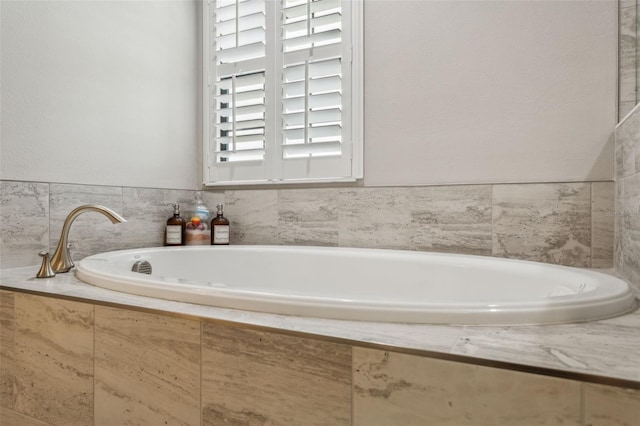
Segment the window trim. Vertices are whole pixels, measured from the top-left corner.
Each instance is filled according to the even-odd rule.
[[[351,70],[352,74],[351,89],[351,176],[336,178],[312,178],[271,180],[265,179],[249,181],[209,181],[210,173],[210,154],[212,141],[210,137],[210,88],[211,80],[209,68],[211,58],[209,46],[210,41],[209,30],[210,8],[214,0],[202,0],[202,80],[201,84],[202,104],[202,183],[204,187],[233,186],[288,185],[295,184],[319,184],[347,182],[354,182],[363,178],[364,158],[364,59],[364,0],[341,0],[351,4],[351,24],[350,28],[351,48]]]

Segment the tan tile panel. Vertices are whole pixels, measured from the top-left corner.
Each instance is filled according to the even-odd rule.
[[[369,349],[354,348],[354,425],[372,426],[381,425],[419,426],[432,424],[440,426],[489,425],[580,425],[580,383],[572,381],[516,372]]]
[[[70,426],[91,424],[93,413],[93,326],[94,314],[93,305],[19,293],[15,293],[15,366],[13,404],[12,408],[16,411],[42,421],[58,425]]]
[[[584,384],[584,409],[585,417],[584,422],[585,426],[636,426],[640,424],[640,391],[601,385],[589,384]]]
[[[0,425],[5,426],[52,426],[48,423],[42,422],[19,413],[5,407],[0,407]]]
[[[96,306],[95,413],[95,425],[172,425],[195,426],[200,424],[200,323],[195,321],[104,307]]]
[[[0,290],[0,405],[7,407],[14,407],[14,395],[15,355],[15,328],[14,305],[14,293],[8,291]]]
[[[203,425],[274,425],[337,426],[350,424],[351,402],[351,350],[349,346],[278,334],[205,323],[203,327]]]

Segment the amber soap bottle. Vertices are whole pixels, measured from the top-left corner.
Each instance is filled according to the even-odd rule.
[[[186,223],[184,219],[180,216],[180,208],[179,204],[173,204],[174,210],[173,216],[168,219],[167,222],[165,236],[165,246],[179,246],[184,245],[185,239],[185,229]]]
[[[223,215],[223,205],[219,204],[221,205],[217,205],[217,216],[211,220],[211,245],[229,245],[230,226],[230,222]]]

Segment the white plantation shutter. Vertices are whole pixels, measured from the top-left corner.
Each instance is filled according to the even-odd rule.
[[[352,31],[362,28],[358,21],[352,21],[352,7],[358,3],[341,0],[211,0],[204,22],[208,32],[205,47],[208,100],[205,106],[207,111],[206,170],[205,184],[213,185],[243,183],[280,183],[317,180],[353,180],[361,175],[361,147],[354,157],[354,117],[353,98],[359,86],[353,84]]]
[[[265,156],[266,126],[266,98],[265,93],[267,64],[266,59],[266,0],[217,0],[209,7],[209,68],[215,79],[208,81],[209,95],[209,150],[208,154],[210,165],[216,165],[211,169],[215,174],[208,179],[222,181],[247,180],[261,180],[266,172]]]

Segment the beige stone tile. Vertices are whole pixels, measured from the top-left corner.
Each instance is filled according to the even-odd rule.
[[[14,304],[14,293],[8,291],[0,290],[0,406],[9,407],[14,407],[14,393],[15,355],[15,327]]]
[[[349,425],[351,420],[351,348],[348,346],[302,338],[252,330],[234,328],[217,324],[203,323],[203,386],[202,397],[204,426],[227,424],[234,425],[330,425],[334,426]]]
[[[401,425],[406,426],[434,424],[439,426],[490,425],[580,425],[580,383],[572,381],[466,364],[354,347],[354,425]]]
[[[339,191],[339,245],[343,247],[355,247],[393,249],[407,249],[411,248],[410,233],[411,217],[409,207],[409,188],[394,187],[386,188],[344,188]]]
[[[29,417],[14,411],[5,407],[0,407],[0,425],[5,426],[50,426],[50,424]]]
[[[51,254],[55,249],[59,240],[65,219],[72,210],[82,205],[93,204],[101,205],[111,209],[122,215],[122,188],[118,187],[60,184],[50,184],[50,228]],[[76,218],[71,227],[69,234],[70,249],[73,261],[78,261],[87,256],[98,253],[116,250],[123,248],[123,229],[122,224],[114,224],[106,217],[99,213],[93,212],[86,212]]]
[[[503,257],[537,261],[571,266],[590,267],[591,253],[591,192],[589,183],[555,183],[550,184],[531,184],[493,185],[493,255]]]
[[[615,173],[618,180],[640,172],[640,111],[639,109],[616,128],[615,139]]]
[[[621,231],[620,236],[622,240],[622,268],[621,273],[626,278],[638,289],[640,289],[640,173],[639,173],[624,179],[623,183],[622,202],[621,223]]]
[[[0,268],[8,268],[34,265],[38,265],[40,261],[38,253],[49,248],[49,185],[40,183],[0,181]]]
[[[637,30],[636,7],[624,7],[619,9],[619,65],[619,98],[620,102],[636,101],[637,92],[636,83],[636,54]]]
[[[278,191],[278,231],[280,243],[288,245],[338,246],[338,217],[339,213],[338,196],[339,189],[335,188],[327,189],[284,189]]]
[[[73,426],[78,425],[90,425],[93,421],[93,323],[94,317],[93,305],[44,297],[15,293],[14,297],[15,315],[15,350],[13,386],[13,404],[9,407],[20,413],[41,421],[57,425]]]
[[[592,187],[591,212],[592,258],[591,263],[592,268],[613,268],[614,229],[615,217],[615,182],[593,182]]]
[[[202,191],[203,199],[204,204],[207,206],[210,212],[211,218],[215,217],[217,211],[216,207],[218,204],[222,204],[224,208],[226,217],[225,195],[225,191]]]
[[[619,0],[619,8],[622,9],[630,7],[636,8],[636,2],[639,0]]]
[[[601,372],[620,378],[634,378],[639,376],[638,361],[640,357],[640,341],[637,324],[639,312],[618,317],[590,322],[587,328],[583,323],[554,324],[547,326],[486,326],[480,327],[468,326],[464,328],[456,344],[450,349],[451,353],[486,359],[500,360],[508,362],[514,361],[528,365],[586,373]],[[611,348],[615,348],[616,356],[611,356]]]
[[[628,101],[624,102],[619,102],[618,121],[622,120],[627,114],[633,110],[637,103],[636,101]]]
[[[274,190],[237,190],[235,191],[225,191],[225,216],[230,220],[230,244],[278,244],[278,191]]]
[[[598,426],[602,425],[611,426],[634,426],[640,424],[640,391],[609,386],[590,384],[584,384],[584,422],[585,426]]]
[[[125,237],[123,239],[124,248],[156,247],[163,245],[167,219],[173,215],[172,204],[179,204],[184,211],[189,210],[194,204],[194,197],[195,191],[139,188],[123,188],[123,215],[128,223],[117,225]]]
[[[416,187],[409,190],[411,221],[411,238],[412,248],[419,250],[484,255],[492,255],[492,225],[491,204],[492,190],[490,185],[457,186]]]
[[[110,425],[200,425],[200,324],[195,321],[104,307],[96,306],[95,399],[95,425]]]
[[[623,206],[624,199],[623,195],[624,181],[623,179],[616,181],[615,187],[616,193],[615,199],[614,236],[614,266],[617,272],[622,272],[624,260],[623,257],[623,240],[622,236],[623,228],[623,217],[622,213],[624,210],[624,204]]]

